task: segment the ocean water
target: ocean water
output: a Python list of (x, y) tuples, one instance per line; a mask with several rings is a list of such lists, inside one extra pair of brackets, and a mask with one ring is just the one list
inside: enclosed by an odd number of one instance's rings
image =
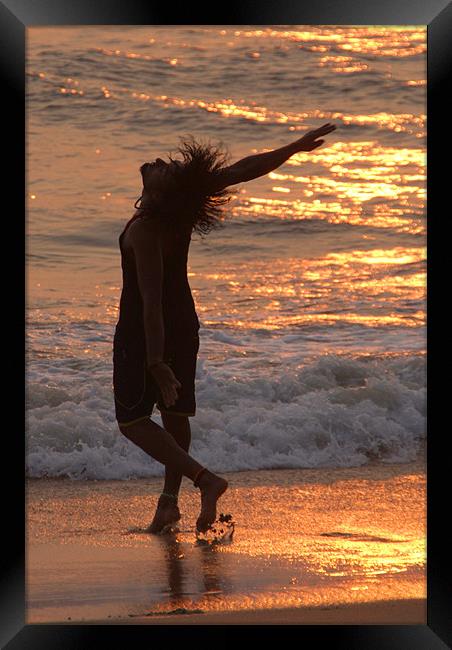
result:
[(33, 476), (114, 479), (160, 475), (164, 469), (121, 435), (114, 419), (112, 383), (112, 338), (117, 320), (122, 278), (117, 240), (141, 192), (139, 168), (143, 162), (175, 152), (181, 138), (190, 134), (201, 140), (224, 144), (232, 161), (284, 145), (328, 121), (338, 127), (315, 152), (297, 154), (271, 174), (236, 186), (223, 228), (203, 239), (194, 234), (190, 251), (189, 278), (201, 325), (197, 383), (197, 416), (191, 419), (194, 456), (214, 470), (355, 466), (373, 462), (408, 462), (416, 458), (425, 438), (426, 150), (426, 31), (424, 27), (290, 26), (99, 26), (35, 28), (27, 29), (27, 431), (27, 474)]

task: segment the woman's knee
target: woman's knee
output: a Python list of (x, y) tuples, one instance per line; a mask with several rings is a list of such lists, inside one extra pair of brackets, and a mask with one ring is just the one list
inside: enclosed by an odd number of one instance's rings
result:
[(136, 423), (130, 424), (119, 424), (118, 422), (118, 426), (120, 431), (125, 437), (129, 438), (132, 436), (136, 435), (138, 433), (142, 430), (142, 425), (141, 421)]
[(120, 431), (123, 435), (127, 436), (127, 429), (130, 427), (122, 425), (118, 423), (118, 427)]
[(190, 426), (189, 417), (184, 415), (176, 414), (169, 412), (161, 412), (162, 422), (164, 423), (164, 427), (168, 430), (190, 430)]
[(130, 424), (118, 424), (119, 429), (123, 435), (129, 438), (132, 436), (136, 436), (137, 434), (149, 432), (149, 430), (157, 426), (150, 418), (146, 418)]

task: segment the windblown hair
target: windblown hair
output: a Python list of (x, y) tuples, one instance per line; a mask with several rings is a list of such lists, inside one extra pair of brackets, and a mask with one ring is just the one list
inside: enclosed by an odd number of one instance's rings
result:
[(217, 146), (207, 143), (197, 143), (192, 135), (182, 140), (177, 150), (184, 157), (182, 162), (169, 155), (170, 162), (181, 162), (174, 170), (166, 188), (162, 192), (155, 209), (166, 227), (175, 228), (182, 222), (189, 224), (193, 230), (203, 236), (207, 234), (214, 229), (222, 227), (225, 216), (224, 206), (231, 200), (232, 191), (227, 189), (214, 190), (215, 179), (227, 164), (228, 154), (222, 150), (221, 143)]

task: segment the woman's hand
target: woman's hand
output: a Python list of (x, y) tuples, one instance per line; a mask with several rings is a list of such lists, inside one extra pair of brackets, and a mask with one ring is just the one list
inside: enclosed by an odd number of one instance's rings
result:
[(149, 369), (161, 392), (164, 403), (167, 408), (175, 404), (178, 396), (177, 391), (182, 386), (175, 376), (171, 368), (165, 362), (161, 362), (150, 367)]
[(308, 132), (300, 139), (294, 143), (294, 145), (298, 151), (306, 151), (308, 152), (320, 146), (324, 143), (324, 140), (317, 140), (317, 139), (333, 131), (337, 128), (334, 124), (328, 123), (319, 128)]

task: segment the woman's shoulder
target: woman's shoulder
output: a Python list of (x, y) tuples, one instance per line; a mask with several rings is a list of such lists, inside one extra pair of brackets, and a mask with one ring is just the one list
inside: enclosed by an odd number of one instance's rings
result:
[(149, 240), (149, 238), (156, 240), (160, 239), (161, 229), (156, 219), (151, 219), (135, 214), (131, 221), (130, 221), (123, 234), (123, 244), (127, 246), (133, 246), (136, 242), (144, 239)]
[(135, 232), (151, 232), (158, 233), (161, 229), (160, 219), (154, 215), (135, 213), (131, 226), (133, 226)]

